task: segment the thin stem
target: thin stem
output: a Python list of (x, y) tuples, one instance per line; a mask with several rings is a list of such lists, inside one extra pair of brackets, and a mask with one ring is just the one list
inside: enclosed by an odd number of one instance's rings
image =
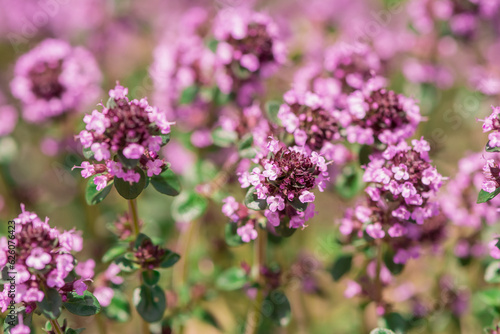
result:
[[(131, 200), (128, 200), (129, 208), (133, 223), (135, 236), (137, 237), (139, 235), (140, 231), (139, 221), (138, 214), (136, 198)], [(141, 316), (142, 328), (142, 333), (145, 334), (150, 334), (149, 325)], [(139, 280), (141, 286), (143, 282), (142, 270), (139, 270)]]
[(182, 231), (179, 241), (181, 248), (178, 252), (181, 254), (181, 258), (178, 264), (174, 270), (173, 281), (173, 285), (174, 289), (178, 290), (186, 283), (188, 274), (188, 260), (189, 252), (196, 227), (198, 220), (193, 220), (195, 221), (190, 222), (186, 230)]
[(140, 233), (139, 220), (138, 218), (137, 203), (135, 199), (133, 199), (128, 201), (129, 204), (130, 214), (133, 220), (134, 232), (136, 236)]
[(259, 228), (257, 228), (258, 232), (258, 236), (254, 243), (254, 265), (252, 269), (252, 273), (256, 281), (259, 285), (257, 288), (257, 294), (255, 302), (253, 305), (253, 309), (248, 312), (246, 326), (245, 330), (245, 334), (253, 334), (257, 333), (258, 326), (260, 321), (262, 304), (264, 299), (264, 295), (262, 285), (264, 284), (262, 275), (261, 274), (261, 267), (265, 264), (265, 260), (267, 240), (267, 236), (266, 232)]
[[(382, 249), (382, 242), (378, 242), (376, 250), (377, 254), (376, 265), (375, 288), (375, 300), (377, 303), (381, 302), (382, 298), (382, 285), (380, 275), (381, 277), (381, 271), (383, 258)], [(377, 317), (378, 319), (378, 315), (377, 313)]]
[(61, 327), (60, 326), (57, 320), (51, 319), (49, 319), (49, 321), (51, 324), (52, 328), (55, 332), (57, 334), (64, 334)]

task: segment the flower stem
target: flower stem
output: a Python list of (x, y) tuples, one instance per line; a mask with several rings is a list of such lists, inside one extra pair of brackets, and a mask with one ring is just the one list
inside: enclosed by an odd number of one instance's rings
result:
[(137, 203), (135, 199), (133, 199), (128, 201), (130, 212), (131, 217), (132, 217), (134, 228), (134, 232), (136, 236), (140, 233), (139, 220), (138, 218)]
[(51, 319), (49, 319), (49, 321), (51, 324), (52, 328), (56, 334), (64, 334), (57, 320)]
[[(137, 237), (139, 235), (140, 231), (139, 221), (138, 214), (136, 198), (131, 200), (128, 200), (129, 208), (133, 223), (135, 236)], [(150, 332), (149, 328), (149, 324), (141, 317), (142, 327), (142, 333), (145, 334), (149, 334)], [(142, 286), (143, 283), (142, 270), (139, 270), (139, 281)]]
[[(381, 271), (383, 258), (382, 247), (382, 242), (378, 242), (376, 248), (376, 264), (375, 285), (375, 299), (376, 303), (378, 303), (382, 301), (382, 289), (381, 276)], [(376, 314), (376, 315), (378, 319), (378, 314)]]
[(253, 305), (253, 309), (250, 310), (247, 316), (246, 326), (245, 330), (245, 334), (256, 334), (260, 321), (262, 304), (264, 299), (263, 284), (264, 284), (262, 275), (261, 274), (261, 267), (265, 264), (265, 260), (267, 240), (267, 236), (266, 232), (258, 227), (258, 236), (254, 243), (254, 265), (252, 269), (252, 273), (256, 281), (259, 285), (257, 288), (257, 294), (255, 302)]

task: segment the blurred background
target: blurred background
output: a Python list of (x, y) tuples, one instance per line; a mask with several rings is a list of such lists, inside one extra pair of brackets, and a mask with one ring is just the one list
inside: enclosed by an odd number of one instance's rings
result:
[[(491, 106), (497, 106), (500, 89), (500, 2), (493, 0), (394, 0), (286, 0), (254, 1), (232, 0), (205, 1), (117, 0), (0, 0), (0, 131), (0, 216), (4, 222), (18, 215), (21, 202), (42, 217), (49, 216), (52, 224), (62, 229), (75, 228), (83, 233), (84, 247), (78, 259), (96, 259), (96, 274), (107, 269), (101, 258), (116, 239), (109, 227), (128, 207), (114, 190), (100, 205), (88, 206), (84, 198), (85, 181), (73, 167), (85, 160), (73, 138), (84, 126), (81, 118), (107, 99), (107, 92), (118, 81), (128, 88), (132, 98), (148, 97), (151, 103), (164, 104), (154, 80), (154, 64), (161, 48), (182, 38), (187, 13), (199, 7), (206, 11), (208, 26), (219, 11), (243, 6), (267, 13), (275, 20), (287, 49), (287, 61), (266, 83), (262, 101), (281, 100), (283, 93), (290, 89), (304, 68), (322, 62), (326, 48), (357, 42), (368, 44), (380, 60), (381, 73), (388, 78), (392, 90), (417, 99), (426, 121), (420, 124), (415, 138), (423, 137), (431, 143), (431, 158), (441, 174), (453, 180), (459, 168), (459, 161), (471, 153), (481, 153), (487, 140), (479, 121), (491, 113)], [(372, 305), (343, 297), (347, 285), (345, 277), (335, 282), (332, 276), (332, 265), (344, 247), (339, 243), (338, 223), (347, 208), (354, 206), (363, 186), (350, 185), (347, 194), (341, 182), (316, 198), (317, 215), (304, 230), (290, 238), (270, 241), (268, 264), (281, 267), (288, 283), (284, 288), (292, 306), (292, 322), (287, 328), (263, 328), (261, 333), (367, 333), (378, 325)], [(251, 245), (229, 248), (223, 237), (227, 218), (222, 215), (220, 200), (211, 201), (205, 214), (195, 221), (184, 222), (171, 215), (172, 200), (147, 188), (138, 201), (139, 212), (147, 234), (183, 256), (184, 262), (167, 273), (163, 287), (169, 291), (167, 318), (179, 299), (187, 298), (200, 289), (204, 316), (194, 316), (185, 310), (185, 333), (240, 333), (250, 302), (241, 292), (221, 292), (214, 284), (219, 273), (228, 267), (253, 262)], [(393, 319), (400, 333), (479, 333), (486, 327), (495, 325), (499, 315), (477, 293), (498, 283), (485, 280), (485, 271), (491, 261), (486, 252), (470, 257), (468, 262), (456, 255), (458, 239), (474, 234), (480, 244), (486, 245), (500, 229), (493, 222), (478, 229), (455, 224), (448, 216), (444, 236), (437, 245), (430, 246), (418, 260), (411, 261), (386, 291), (389, 300), (397, 302), (396, 310), (407, 320)], [(102, 75), (95, 78), (102, 91), (84, 97), (78, 109), (64, 118), (32, 123), (22, 117), (23, 104), (12, 92), (16, 61), (47, 38), (55, 38), (86, 49), (92, 54)], [(164, 152), (173, 169), (182, 176), (183, 190), (194, 190), (196, 185), (213, 180), (225, 158), (224, 154), (194, 147), (188, 142), (194, 128), (180, 125), (172, 133), (172, 142)], [(112, 320), (103, 315), (82, 319), (65, 314), (71, 322), (87, 328), (87, 333), (138, 333), (137, 315), (132, 311), (132, 323)], [(243, 199), (244, 193), (235, 182), (229, 182), (221, 192)], [(187, 297), (175, 290), (175, 275), (181, 275), (188, 284)], [(339, 180), (352, 174), (349, 164), (338, 170)], [(16, 110), (15, 122), (5, 108)], [(443, 203), (449, 196), (445, 185), (442, 196)]]

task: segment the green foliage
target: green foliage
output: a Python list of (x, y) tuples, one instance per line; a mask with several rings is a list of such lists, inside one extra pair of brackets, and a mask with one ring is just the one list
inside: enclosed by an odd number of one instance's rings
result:
[(85, 192), (85, 198), (88, 205), (95, 205), (101, 202), (110, 192), (113, 184), (111, 181), (104, 189), (98, 190), (97, 191), (97, 187), (94, 182), (96, 175), (93, 175), (87, 182), (87, 184)]
[(236, 223), (227, 223), (225, 226), (225, 240), (228, 245), (232, 247), (240, 246), (244, 243), (241, 238), (237, 233), (237, 229), (238, 227)]
[(119, 322), (126, 322), (130, 320), (131, 316), (131, 309), (130, 304), (124, 294), (118, 290), (114, 290), (114, 294), (110, 304), (104, 308), (104, 314), (110, 319)]
[(265, 111), (268, 118), (272, 123), (277, 125), (281, 125), (281, 121), (278, 117), (278, 113), (281, 105), (280, 102), (276, 101), (268, 101), (265, 105)]
[(156, 190), (161, 193), (170, 196), (176, 196), (180, 194), (181, 190), (181, 184), (179, 179), (175, 173), (169, 168), (165, 170), (160, 174), (151, 177), (151, 183)]
[(156, 322), (161, 320), (165, 311), (166, 307), (166, 301), (165, 292), (158, 285), (152, 286), (144, 284), (134, 290), (134, 295), (133, 302), (139, 315), (147, 322), (151, 323)]
[(257, 197), (256, 190), (254, 186), (253, 186), (248, 189), (244, 201), (244, 203), (247, 207), (248, 208), (256, 211), (263, 210), (267, 207), (267, 202), (263, 199), (258, 199)]
[(185, 191), (180, 196), (176, 197), (172, 204), (171, 211), (172, 209), (172, 215), (177, 221), (184, 222), (191, 222), (200, 217), (205, 213), (208, 204), (206, 199), (201, 195), (193, 191)]
[(479, 204), (484, 203), (489, 201), (495, 197), (500, 193), (500, 187), (493, 192), (489, 193), (481, 189), (478, 195), (477, 204)]
[[(264, 307), (272, 305), (271, 311), (269, 316), (273, 323), (281, 327), (285, 327), (290, 323), (291, 317), (291, 307), (289, 302), (285, 294), (278, 290), (274, 290), (269, 293), (265, 301)], [(263, 314), (266, 315), (266, 309), (263, 309)]]
[(217, 279), (216, 284), (217, 288), (228, 291), (235, 290), (242, 288), (249, 280), (247, 275), (245, 271), (241, 268), (237, 267), (233, 267), (228, 269), (221, 273)]
[(68, 293), (67, 297), (68, 297), (67, 301), (63, 303), (63, 307), (71, 313), (81, 316), (91, 316), (100, 313), (101, 307), (97, 299), (90, 291), (86, 290), (82, 296), (78, 295), (76, 292), (72, 292)]
[(338, 281), (342, 277), (351, 270), (352, 262), (352, 258), (353, 258), (351, 254), (343, 254), (339, 258), (338, 257), (334, 263), (330, 272), (334, 280), (334, 281)]
[(116, 177), (114, 179), (115, 187), (120, 195), (124, 198), (128, 200), (134, 199), (138, 197), (141, 193), (145, 187), (146, 183), (146, 177), (144, 173), (141, 168), (137, 167), (133, 170), (138, 173), (140, 176), (139, 182), (135, 183), (131, 183), (120, 178)]
[(52, 288), (48, 288), (45, 292), (44, 297), (42, 301), (37, 303), (38, 308), (45, 317), (49, 319), (56, 319), (60, 316), (62, 308), (62, 300), (60, 295), (57, 290)]

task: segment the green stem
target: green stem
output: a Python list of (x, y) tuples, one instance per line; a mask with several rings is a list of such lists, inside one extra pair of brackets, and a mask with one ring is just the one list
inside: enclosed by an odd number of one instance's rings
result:
[(51, 324), (52, 328), (55, 332), (57, 334), (64, 334), (57, 320), (51, 319), (49, 319), (49, 321)]
[[(129, 208), (133, 223), (135, 236), (137, 237), (139, 235), (140, 231), (139, 221), (138, 214), (136, 198), (131, 200), (128, 200)], [(150, 334), (149, 325), (141, 316), (142, 328), (142, 333), (145, 334)], [(143, 283), (142, 270), (139, 270), (139, 280), (141, 286)]]
[(128, 201), (130, 212), (131, 217), (132, 217), (134, 229), (134, 232), (136, 236), (139, 235), (140, 231), (138, 215), (137, 207), (137, 203), (135, 199), (133, 199)]
[[(377, 245), (376, 251), (377, 253), (376, 266), (375, 287), (375, 301), (378, 303), (382, 301), (382, 285), (380, 276), (381, 272), (382, 264), (383, 259), (382, 258), (383, 253), (382, 252), (382, 242), (378, 242)], [(378, 319), (378, 314), (377, 317)]]
[(245, 333), (246, 334), (253, 334), (257, 333), (258, 326), (260, 321), (262, 304), (264, 300), (263, 285), (264, 284), (262, 275), (261, 274), (261, 268), (265, 263), (266, 248), (267, 240), (267, 236), (266, 231), (264, 231), (258, 227), (258, 236), (254, 243), (254, 265), (252, 269), (252, 273), (256, 281), (259, 285), (257, 288), (257, 294), (255, 302), (252, 309), (248, 312)]

